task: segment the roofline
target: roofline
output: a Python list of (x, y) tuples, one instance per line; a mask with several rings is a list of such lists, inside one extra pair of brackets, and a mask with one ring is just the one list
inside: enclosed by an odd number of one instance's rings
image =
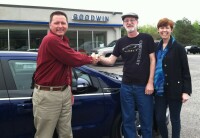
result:
[[(14, 20), (0, 20), (0, 23), (4, 23), (17, 24), (28, 24), (43, 25), (48, 25), (49, 23), (50, 22), (36, 21), (28, 21)], [(80, 23), (69, 23), (69, 26), (88, 26), (92, 27), (90, 26), (105, 27), (121, 27), (124, 25), (120, 24), (93, 24), (89, 23), (85, 24), (84, 22), (84, 24)]]
[(122, 14), (122, 12), (109, 11), (105, 11), (93, 10), (77, 9), (67, 8), (53, 7), (38, 6), (23, 5), (8, 4), (0, 4), (0, 6), (7, 7), (13, 7), (28, 8), (42, 9), (46, 9), (53, 10), (51, 9), (56, 10), (64, 10), (79, 11), (94, 12), (107, 13), (109, 13), (114, 14), (112, 13), (117, 14)]
[[(30, 57), (37, 57), (38, 53), (37, 52), (23, 51), (0, 51), (0, 58), (5, 57), (10, 57), (14, 55), (18, 57), (21, 57), (23, 53), (23, 56)], [(6, 55), (8, 56), (5, 56)]]

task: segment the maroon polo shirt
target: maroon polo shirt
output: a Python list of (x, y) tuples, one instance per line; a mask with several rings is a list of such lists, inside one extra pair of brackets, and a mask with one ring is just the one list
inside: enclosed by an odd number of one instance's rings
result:
[(82, 54), (79, 52), (77, 52), (69, 46), (69, 40), (65, 35), (62, 40), (59, 36), (58, 36), (54, 34), (50, 31), (43, 39), (41, 44), (39, 48), (37, 60), (37, 66), (34, 79), (35, 79), (35, 83), (40, 85), (47, 86), (54, 86), (71, 85), (72, 75), (72, 67), (76, 67), (92, 63), (92, 58), (93, 57)]

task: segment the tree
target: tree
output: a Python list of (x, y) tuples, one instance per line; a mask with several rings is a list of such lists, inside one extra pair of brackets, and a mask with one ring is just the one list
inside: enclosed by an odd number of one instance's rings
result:
[(183, 20), (177, 20), (175, 24), (175, 27), (173, 33), (177, 41), (181, 43), (181, 44), (185, 46), (186, 45), (191, 45), (192, 43), (193, 37), (194, 39), (194, 34), (195, 30), (193, 26), (191, 25), (191, 21), (190, 21), (186, 18), (181, 19)]
[(151, 35), (153, 35), (151, 36), (155, 39), (153, 40), (159, 40), (160, 38), (159, 34), (157, 32), (157, 28), (153, 26), (149, 25), (146, 25), (142, 26), (138, 28), (139, 32), (143, 33), (147, 33)]
[(200, 23), (197, 21), (196, 21), (191, 25), (194, 27), (195, 31), (200, 32)]
[(192, 25), (194, 28), (195, 32), (194, 33), (194, 37), (192, 41), (192, 44), (199, 45), (200, 47), (200, 23), (197, 21), (195, 21)]
[[(153, 26), (149, 25), (143, 25), (145, 26), (138, 27), (138, 31), (142, 33), (147, 33), (151, 35), (153, 35), (151, 36), (155, 39), (153, 40), (156, 40), (160, 39), (160, 37), (158, 33), (157, 32), (157, 28)], [(121, 36), (123, 36), (127, 35), (127, 33), (124, 27), (121, 29)]]
[(121, 30), (121, 37), (125, 36), (126, 34), (127, 36), (127, 33), (124, 27), (122, 27)]
[[(192, 24), (191, 23), (187, 18), (183, 18), (182, 20), (178, 20), (175, 22), (175, 26), (172, 35), (175, 36), (175, 39), (184, 46), (189, 45), (196, 45), (200, 46), (200, 22), (196, 21)], [(157, 32), (157, 28), (153, 26), (149, 25), (145, 25), (138, 28), (138, 30), (139, 32), (151, 34), (155, 41), (156, 40), (160, 40), (160, 37), (158, 33)], [(126, 31), (123, 27), (122, 30), (122, 36), (126, 35)]]

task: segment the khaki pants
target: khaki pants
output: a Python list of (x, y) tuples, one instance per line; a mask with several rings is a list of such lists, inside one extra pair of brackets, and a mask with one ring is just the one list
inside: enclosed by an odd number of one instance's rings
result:
[(52, 138), (55, 128), (57, 130), (59, 138), (73, 138), (71, 126), (71, 116), (72, 112), (71, 95), (70, 86), (69, 86), (63, 91), (49, 91), (39, 90), (35, 88), (34, 90), (33, 97), (33, 107), (34, 123), (36, 130), (35, 137), (33, 138)]

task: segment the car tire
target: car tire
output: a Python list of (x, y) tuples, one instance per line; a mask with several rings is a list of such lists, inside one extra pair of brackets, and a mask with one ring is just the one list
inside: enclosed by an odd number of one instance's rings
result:
[[(124, 138), (122, 128), (122, 119), (121, 115), (118, 115), (115, 120), (113, 124), (112, 131), (111, 129), (111, 134), (110, 138)], [(141, 138), (141, 130), (139, 120), (139, 116), (136, 115), (136, 124), (137, 134), (137, 138)]]
[[(124, 138), (122, 128), (122, 119), (121, 114), (117, 116), (112, 126), (111, 134), (110, 138)], [(136, 112), (136, 121), (135, 121), (137, 132), (137, 138), (142, 138), (141, 133), (141, 127), (139, 119), (139, 115), (137, 111)], [(154, 117), (153, 127), (152, 130), (153, 128), (152, 134), (153, 132), (152, 136), (153, 135), (152, 137), (156, 138), (160, 138), (161, 136), (156, 124), (155, 119)], [(168, 125), (169, 123), (169, 112), (167, 112), (166, 124)]]
[(118, 115), (114, 121), (113, 125), (112, 126), (111, 134), (110, 138), (122, 138), (122, 120), (121, 115)]

